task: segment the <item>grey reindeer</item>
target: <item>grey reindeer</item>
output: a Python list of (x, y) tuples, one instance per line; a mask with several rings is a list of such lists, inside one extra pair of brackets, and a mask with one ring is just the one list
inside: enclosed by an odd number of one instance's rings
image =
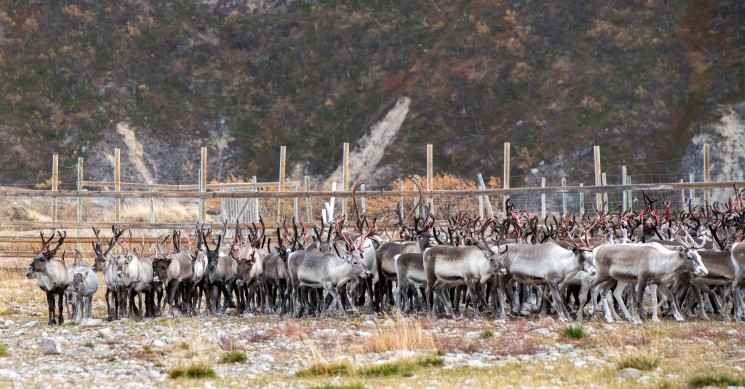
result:
[[(46, 240), (42, 231), (41, 234), (42, 245), (40, 250), (35, 250), (36, 254), (28, 268), (27, 279), (36, 278), (39, 288), (46, 293), (49, 313), (48, 325), (61, 324), (64, 322), (63, 313), (64, 307), (63, 303), (64, 297), (64, 292), (71, 282), (65, 265), (60, 259), (56, 258), (57, 251), (63, 243), (66, 236), (66, 231), (64, 234), (57, 232), (58, 240), (55, 247), (50, 249), (51, 242), (55, 236), (54, 233)], [(55, 297), (58, 297), (59, 307), (59, 311), (58, 320), (55, 319)]]

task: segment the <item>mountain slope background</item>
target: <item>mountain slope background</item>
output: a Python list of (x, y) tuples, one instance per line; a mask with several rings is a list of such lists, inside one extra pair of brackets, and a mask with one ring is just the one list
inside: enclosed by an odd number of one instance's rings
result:
[[(662, 169), (688, 172), (700, 159), (700, 144), (738, 138), (745, 115), (745, 4), (737, 1), (512, 1), (208, 1), (1, 1), (0, 9), (0, 181), (24, 185), (49, 179), (52, 153), (60, 153), (61, 165), (69, 167), (84, 156), (86, 179), (112, 179), (113, 147), (122, 147), (125, 181), (195, 182), (200, 146), (209, 146), (210, 179), (224, 180), (228, 175), (276, 180), (280, 145), (288, 145), (288, 170), (294, 178), (308, 174), (319, 180), (327, 179), (340, 164), (342, 143), (358, 141), (403, 98), (409, 99), (408, 112), (372, 173), (374, 182), (387, 183), (392, 177), (425, 173), (425, 144), (434, 143), (435, 171), (466, 175), (499, 175), (502, 168), (502, 144), (512, 142), (512, 173), (527, 185), (533, 176), (567, 177), (569, 182), (592, 182), (592, 145), (601, 145), (603, 166), (636, 165), (652, 174), (657, 167), (649, 161), (671, 161)], [(745, 166), (739, 156), (720, 157), (712, 168), (728, 174)], [(63, 187), (75, 184), (71, 169), (63, 169)], [(736, 146), (719, 152), (737, 153)]]

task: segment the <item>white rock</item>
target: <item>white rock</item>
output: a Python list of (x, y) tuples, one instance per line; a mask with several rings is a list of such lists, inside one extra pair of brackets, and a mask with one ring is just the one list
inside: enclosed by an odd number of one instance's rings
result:
[(163, 340), (157, 339), (156, 339), (152, 341), (151, 345), (154, 347), (158, 348), (162, 348), (166, 346), (166, 344)]
[(552, 336), (554, 335), (553, 332), (546, 328), (539, 328), (533, 331), (534, 332), (543, 336), (547, 338)]
[(136, 382), (128, 382), (130, 383), (126, 383), (119, 386), (120, 389), (139, 389), (144, 388), (143, 384)]
[(38, 323), (38, 321), (31, 321), (21, 325), (24, 327), (33, 327), (37, 325)]
[(97, 333), (99, 337), (108, 337), (112, 335), (113, 333), (111, 329), (107, 327), (106, 328), (102, 328), (98, 329)]
[(386, 319), (383, 323), (382, 325), (385, 327), (391, 327), (395, 326), (395, 322), (391, 319)]
[(638, 369), (630, 368), (623, 368), (625, 369), (621, 369), (618, 373), (618, 378), (621, 379), (625, 379), (630, 377), (635, 379), (639, 378), (641, 374), (639, 370)]
[(481, 332), (473, 331), (469, 331), (471, 332), (467, 332), (464, 336), (465, 339), (477, 339), (481, 337)]
[[(733, 329), (731, 329), (726, 332), (728, 336), (729, 335), (733, 336), (739, 334), (737, 330)], [(7, 323), (6, 321), (6, 325), (8, 325)]]
[(263, 362), (270, 363), (270, 364), (275, 362), (275, 358), (272, 356), (268, 354), (261, 354), (258, 359), (258, 360)]
[(16, 381), (20, 379), (20, 375), (17, 373), (11, 370), (5, 369), (0, 369), (0, 381)]
[(59, 341), (55, 339), (51, 338), (41, 338), (41, 346), (45, 354), (61, 354), (61, 345)]
[(366, 320), (360, 323), (361, 328), (362, 327), (365, 328), (374, 328), (375, 326), (374, 322), (371, 320)]
[(469, 367), (476, 368), (481, 368), (485, 367), (485, 365), (482, 361), (473, 359), (467, 362), (467, 366)]
[(313, 336), (314, 338), (323, 337), (329, 337), (334, 336), (339, 334), (339, 332), (335, 329), (320, 329), (314, 332)]
[(566, 351), (567, 350), (573, 349), (575, 347), (571, 344), (561, 344), (557, 346), (556, 345), (557, 349)]
[(104, 320), (98, 319), (84, 319), (80, 322), (80, 326), (85, 327), (93, 327), (102, 325), (103, 321)]
[(372, 333), (364, 331), (356, 331), (356, 335), (360, 337), (372, 337), (373, 335)]
[(162, 375), (159, 371), (155, 370), (148, 370), (146, 374), (147, 374), (148, 377), (153, 378), (160, 378)]
[(267, 336), (268, 334), (268, 332), (264, 330), (257, 330), (255, 333), (255, 335), (260, 336)]
[(10, 326), (14, 325), (14, 322), (11, 320), (5, 320), (4, 325), (6, 326)]

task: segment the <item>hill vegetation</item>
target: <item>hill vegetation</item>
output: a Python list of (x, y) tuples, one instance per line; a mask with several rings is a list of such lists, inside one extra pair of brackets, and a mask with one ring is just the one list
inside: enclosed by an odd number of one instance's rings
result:
[(712, 113), (716, 106), (745, 101), (745, 5), (737, 1), (536, 1), (507, 2), (442, 0), (384, 1), (200, 1), (92, 0), (53, 2), (0, 0), (0, 180), (47, 180), (52, 152), (60, 153), (62, 165), (73, 165), (78, 155), (87, 158), (86, 177), (104, 178), (110, 171), (105, 155), (126, 144), (116, 126), (124, 122), (136, 133), (145, 165), (159, 182), (192, 182), (200, 145), (210, 145), (210, 170), (217, 180), (230, 174), (274, 179), (280, 144), (289, 146), (291, 171), (321, 177), (331, 173), (341, 158), (341, 143), (358, 139), (404, 95), (411, 97), (410, 111), (380, 167), (390, 176), (418, 173), (424, 169), (424, 143), (434, 143), (436, 172), (498, 174), (502, 164), (502, 142), (512, 142), (515, 175), (540, 166), (544, 174), (560, 174), (579, 179), (591, 176), (593, 144), (602, 145), (604, 165), (682, 158), (701, 125), (719, 120)]

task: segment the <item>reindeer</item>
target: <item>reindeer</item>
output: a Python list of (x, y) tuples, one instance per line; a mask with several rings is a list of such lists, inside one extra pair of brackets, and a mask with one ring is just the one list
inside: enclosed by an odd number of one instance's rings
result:
[[(41, 250), (35, 250), (35, 255), (31, 263), (28, 267), (29, 274), (27, 274), (27, 279), (36, 278), (37, 284), (46, 294), (49, 313), (48, 325), (60, 324), (64, 323), (63, 312), (64, 307), (63, 303), (64, 293), (71, 282), (65, 264), (55, 257), (59, 248), (63, 243), (66, 236), (66, 231), (64, 234), (57, 232), (58, 239), (54, 248), (50, 249), (50, 244), (55, 235), (53, 232), (49, 239), (44, 238), (43, 232), (39, 233), (42, 241)], [(55, 296), (58, 296), (59, 302), (59, 311), (58, 320), (55, 320)]]
[(485, 223), (480, 232), (481, 241), (475, 245), (454, 247), (442, 245), (433, 247), (426, 250), (423, 255), (423, 263), (427, 279), (426, 292), (427, 303), (430, 317), (435, 315), (438, 300), (444, 305), (447, 314), (454, 318), (454, 313), (449, 299), (445, 294), (445, 288), (455, 286), (466, 285), (469, 296), (474, 308), (474, 315), (478, 315), (476, 308), (479, 302), (486, 306), (486, 302), (482, 295), (476, 292), (476, 284), (484, 284), (493, 276), (506, 274), (505, 269), (498, 257), (498, 253), (503, 254), (507, 249), (500, 252), (497, 247), (497, 252), (493, 251), (485, 241), (484, 232), (490, 223)]
[[(179, 311), (183, 310), (188, 313), (190, 302), (189, 296), (193, 286), (194, 272), (192, 257), (188, 252), (179, 252), (171, 252), (164, 258), (156, 258), (153, 262), (153, 281), (157, 283), (161, 283), (166, 292), (166, 296), (169, 307), (169, 315), (177, 315)], [(178, 250), (178, 234), (173, 239)], [(176, 313), (172, 308), (177, 307)], [(182, 300), (187, 304), (183, 305)]]
[[(671, 250), (657, 243), (647, 243), (643, 244), (631, 244), (601, 245), (593, 250), (597, 272), (597, 288), (595, 293), (604, 296), (614, 281), (623, 282), (629, 284), (636, 284), (637, 288), (636, 295), (637, 301), (638, 317), (632, 317), (619, 295), (615, 297), (627, 320), (636, 323), (640, 323), (640, 318), (643, 314), (642, 299), (646, 285), (656, 285), (670, 302), (675, 320), (680, 322), (684, 320), (670, 291), (666, 285), (682, 272), (690, 272), (697, 276), (706, 276), (708, 272), (696, 250), (687, 245)], [(606, 321), (612, 321), (607, 296), (603, 301)]]
[[(118, 289), (116, 281), (115, 268), (112, 259), (109, 255), (111, 251), (117, 244), (119, 240), (125, 231), (112, 226), (112, 231), (114, 234), (109, 243), (106, 251), (102, 251), (102, 243), (99, 235), (100, 230), (93, 228), (94, 234), (97, 238), (97, 242), (92, 243), (96, 256), (92, 270), (96, 272), (100, 271), (104, 273), (104, 279), (107, 289), (105, 296), (107, 307), (108, 321), (118, 319), (119, 315), (119, 308)], [(114, 300), (114, 306), (112, 309), (111, 300), (112, 296)]]
[[(226, 224), (224, 223), (223, 232), (217, 238), (217, 243), (214, 250), (209, 248), (206, 235), (202, 234), (202, 240), (205, 246), (207, 262), (208, 264), (207, 277), (211, 291), (211, 306), (209, 307), (212, 314), (219, 312), (225, 312), (229, 305), (228, 300), (231, 293), (237, 270), (237, 262), (231, 257), (226, 255), (220, 251), (222, 240), (226, 233)], [(225, 295), (223, 308), (219, 308), (219, 294), (221, 291)]]
[[(311, 252), (302, 250), (288, 254), (288, 273), (290, 277), (292, 288), (292, 294), (295, 307), (295, 316), (300, 316), (302, 307), (306, 306), (300, 293), (301, 288), (325, 288), (336, 302), (341, 316), (346, 318), (346, 314), (342, 305), (339, 290), (349, 281), (359, 276), (369, 277), (370, 273), (361, 262), (361, 247), (355, 247), (349, 238), (342, 235), (347, 244), (346, 252), (337, 252), (336, 256), (329, 253)], [(347, 297), (352, 304), (353, 311), (355, 311), (354, 303), (347, 291)]]
[[(392, 281), (397, 281), (394, 259), (395, 255), (407, 253), (422, 253), (426, 248), (435, 246), (436, 242), (432, 233), (434, 222), (434, 216), (431, 215), (429, 207), (425, 207), (425, 218), (414, 218), (414, 227), (409, 226), (404, 220), (401, 201), (397, 205), (396, 212), (399, 218), (399, 224), (402, 229), (409, 232), (414, 241), (393, 241), (382, 244), (376, 251), (376, 257), (377, 269), (379, 276), (379, 281), (376, 285), (376, 300), (375, 309), (379, 310), (383, 308), (383, 302), (385, 295), (387, 295), (389, 304), (393, 306)], [(431, 216), (433, 223), (427, 223)]]
[(93, 296), (98, 289), (98, 278), (93, 270), (89, 268), (82, 267), (74, 273), (72, 284), (72, 289), (76, 297), (76, 311), (75, 322), (79, 323), (84, 317), (88, 319), (92, 319), (92, 300)]

